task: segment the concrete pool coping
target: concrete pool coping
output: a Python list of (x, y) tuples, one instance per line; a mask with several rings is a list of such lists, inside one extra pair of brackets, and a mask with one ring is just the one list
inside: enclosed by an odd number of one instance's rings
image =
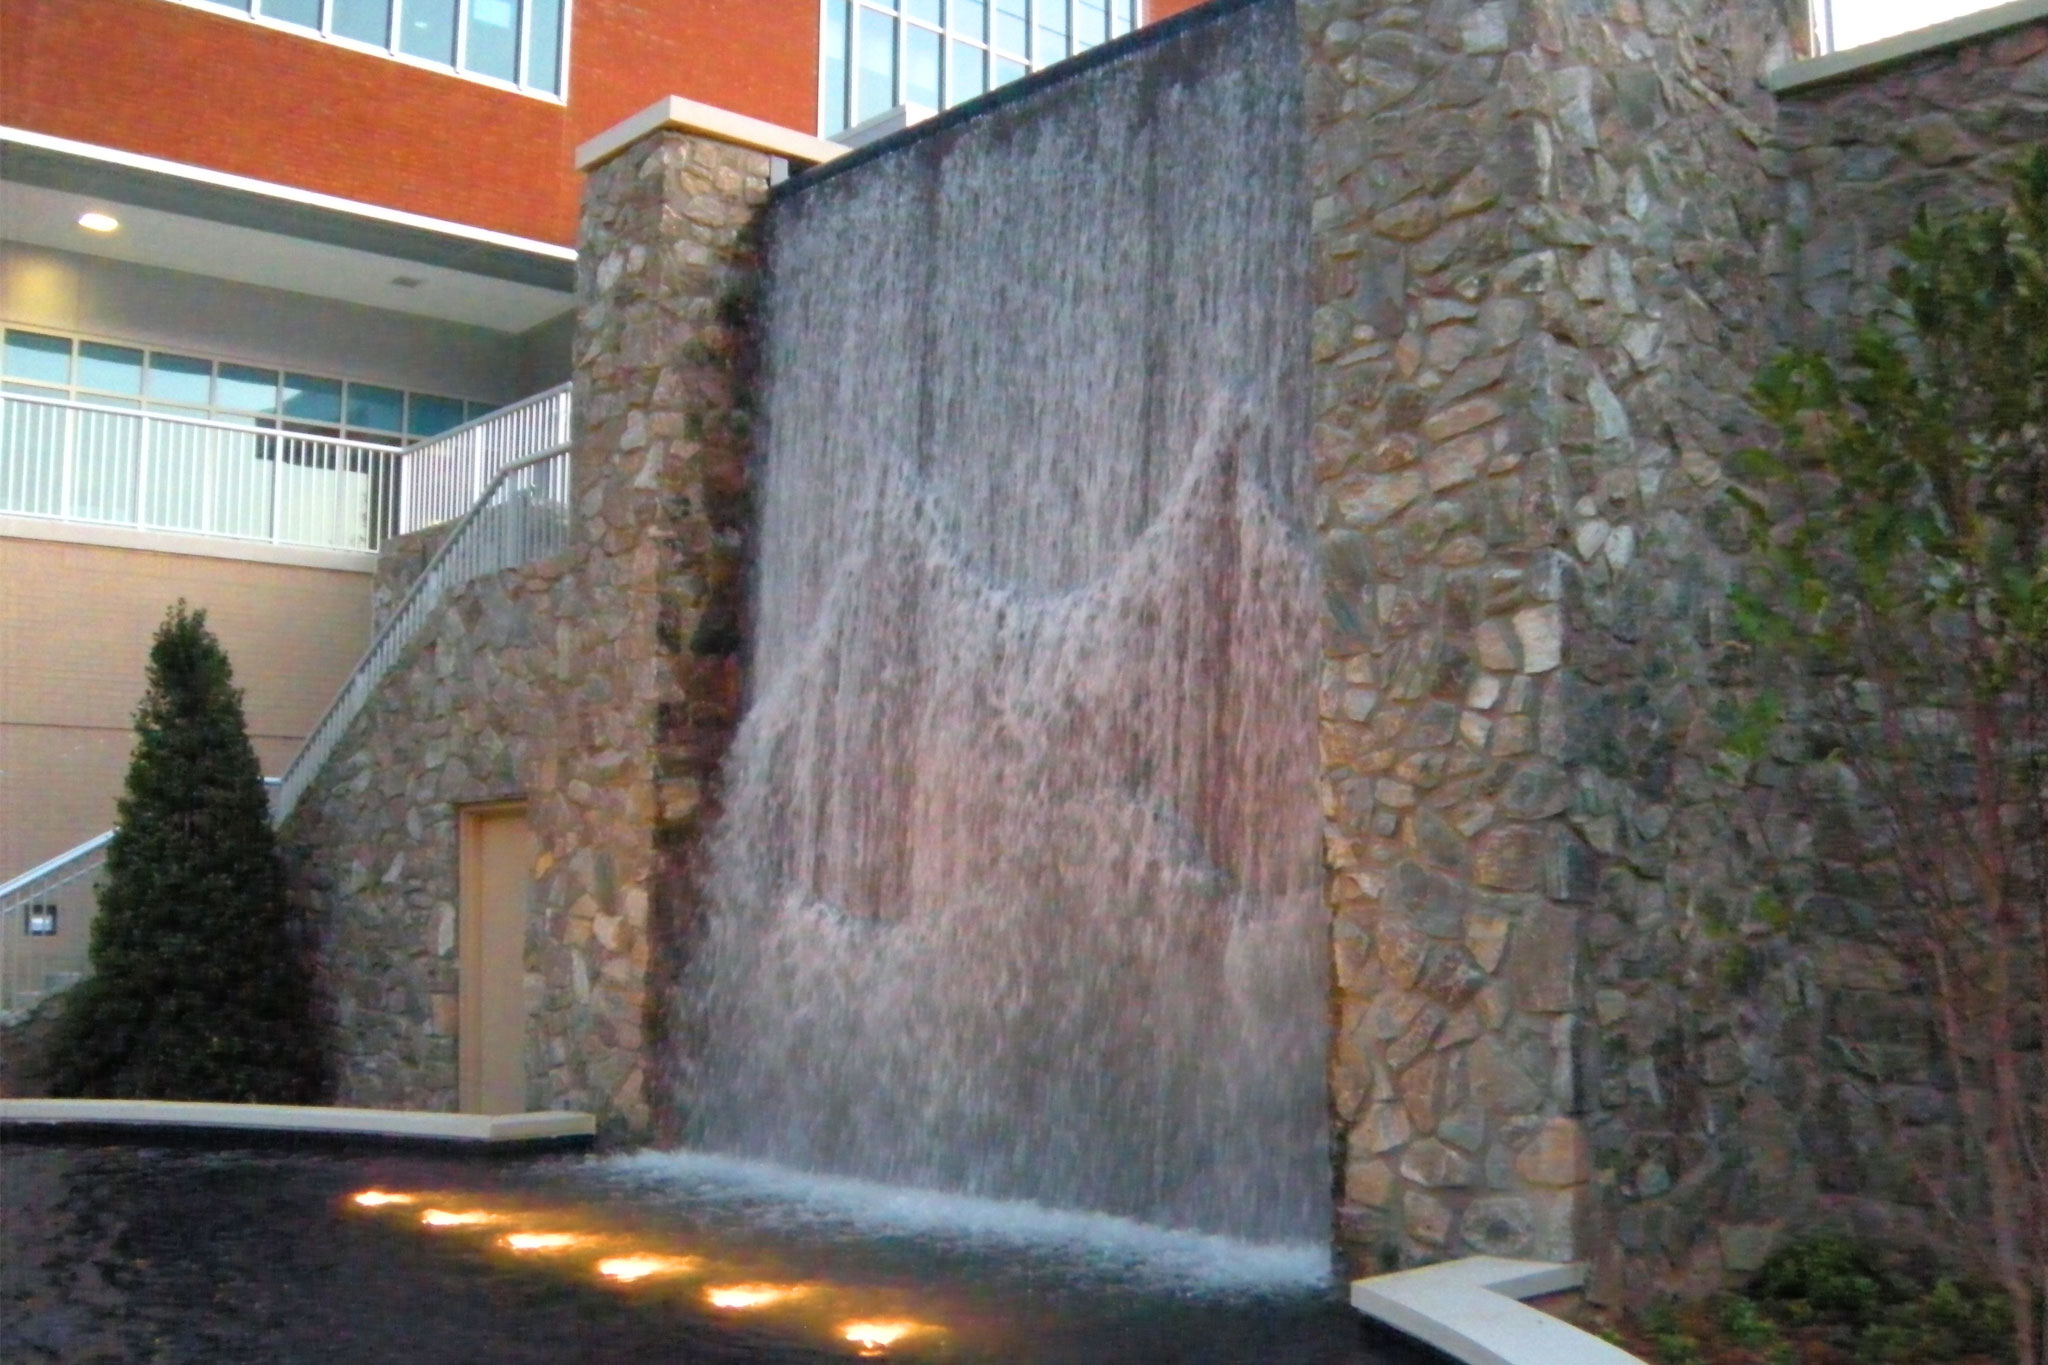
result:
[(596, 1138), (595, 1116), (577, 1111), (547, 1111), (499, 1115), (465, 1114), (334, 1107), (171, 1101), (76, 1099), (0, 1099), (0, 1137), (65, 1138), (90, 1134), (129, 1139), (172, 1135), (415, 1146), (457, 1151), (523, 1152), (542, 1147), (587, 1146)]
[(1467, 1365), (1643, 1365), (1639, 1358), (1518, 1300), (1573, 1290), (1584, 1282), (1582, 1266), (1481, 1256), (1353, 1281), (1351, 1304), (1364, 1314)]

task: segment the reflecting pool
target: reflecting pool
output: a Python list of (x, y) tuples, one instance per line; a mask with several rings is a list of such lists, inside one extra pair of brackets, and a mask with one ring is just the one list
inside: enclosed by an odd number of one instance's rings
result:
[(795, 1362), (872, 1359), (1072, 1365), (1170, 1364), (1422, 1365), (1436, 1356), (1368, 1337), (1354, 1315), (1327, 1295), (1319, 1250), (1177, 1235), (1114, 1219), (794, 1175), (756, 1164), (672, 1154), (470, 1162), (420, 1155), (50, 1144), (0, 1141), (0, 1361), (26, 1362)]

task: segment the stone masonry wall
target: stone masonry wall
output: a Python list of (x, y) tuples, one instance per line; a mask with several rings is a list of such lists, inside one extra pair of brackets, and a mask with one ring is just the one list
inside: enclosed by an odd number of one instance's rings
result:
[(715, 801), (707, 785), (736, 696), (738, 518), (744, 478), (745, 309), (755, 267), (750, 233), (771, 174), (769, 157), (673, 132), (652, 134), (592, 173), (586, 204), (581, 268), (571, 549), (555, 559), (480, 580), (458, 592), (379, 690), (296, 812), (284, 835), (296, 890), (323, 929), (324, 986), (337, 1037), (340, 1102), (451, 1110), (457, 1102), (457, 822), (464, 804), (524, 798), (539, 848), (528, 953), (530, 1105), (592, 1109), (611, 1136), (647, 1136), (670, 1106), (647, 1062), (666, 1023), (665, 999), (647, 988), (648, 966), (672, 951), (678, 867), (686, 870), (695, 822)]
[[(1747, 430), (1742, 398), (1771, 310), (1767, 105), (1757, 78), (1797, 28), (1774, 0), (1617, 3), (1303, 0), (1315, 251), (1315, 440), (1325, 567), (1324, 789), (1339, 993), (1332, 1090), (1340, 1148), (1340, 1235), (1356, 1262), (1416, 1260), (1471, 1251), (1568, 1259), (1599, 1253), (1623, 1230), (1648, 1262), (1685, 1260), (1694, 1231), (1663, 1214), (1675, 1191), (1727, 1192), (1730, 1164), (1771, 1147), (1783, 1118), (1730, 1061), (1744, 1055), (1727, 1006), (1705, 1024), (1691, 1013), (1701, 888), (1743, 879), (1711, 815), (1712, 659), (1721, 635), (1709, 532), (1720, 458)], [(1737, 1151), (1703, 1151), (1710, 1130)]]
[(1303, 0), (1315, 223), (1316, 456), (1329, 609), (1322, 711), (1338, 998), (1332, 1090), (1340, 1149), (1340, 1234), (1356, 1261), (1421, 1259), (1470, 1251), (1590, 1259), (1598, 1298), (1705, 1290), (1749, 1269), (1815, 1212), (1873, 1209), (1905, 1193), (1869, 1156), (1892, 1143), (1833, 1056), (1837, 1040), (1902, 1059), (1905, 975), (1856, 941), (1852, 910), (1829, 892), (1813, 771), (1796, 737), (1753, 766), (1722, 752), (1723, 733), (1755, 682), (1726, 605), (1747, 541), (1726, 493), (1723, 460), (1763, 437), (1745, 395), (1758, 366), (1787, 340), (1834, 342), (1881, 282), (1916, 207), (1992, 200), (2001, 159), (2048, 132), (2048, 26), (2034, 24), (1774, 102), (1759, 79), (1790, 56), (1802, 16), (1782, 0), (1501, 0), (1479, 5)]
[[(1817, 760), (1840, 740), (1782, 744), (1750, 773), (1750, 821), (1777, 834), (1761, 888), (1787, 912), (1800, 979), (1802, 1032), (1827, 1057), (1855, 1056), (1855, 1069), (1831, 1066), (1819, 1072), (1805, 1148), (1821, 1210), (1883, 1236), (1943, 1240), (1954, 1230), (1934, 1215), (1922, 1174), (1949, 1161), (1951, 1104), (1917, 966), (1896, 961), (1875, 943), (1867, 927), (1884, 916), (1868, 870), (1868, 831), (1844, 801), (1835, 764)], [(2003, 170), (2019, 153), (2048, 140), (2048, 22), (2036, 21), (1786, 96), (1781, 103), (1778, 143), (1784, 180), (1790, 298), (1784, 324), (1788, 339), (1841, 355), (1851, 331), (1890, 298), (1884, 285), (1914, 217), (1922, 207), (1946, 214), (2006, 201)]]
[(1944, 211), (2003, 201), (2002, 167), (2017, 151), (2048, 141), (2048, 21), (2036, 21), (1877, 70), (1790, 94), (1782, 101), (1779, 136), (1786, 179), (1785, 226), (1795, 242), (1796, 332), (1805, 345), (1835, 345), (1868, 305), (1882, 297), (1882, 286), (1897, 258), (1894, 250), (1922, 206)]

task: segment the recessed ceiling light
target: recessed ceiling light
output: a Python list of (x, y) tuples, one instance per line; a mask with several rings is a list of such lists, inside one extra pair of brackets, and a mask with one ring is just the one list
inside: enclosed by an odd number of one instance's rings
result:
[(109, 214), (96, 211), (89, 211), (80, 215), (76, 222), (83, 228), (98, 233), (110, 233), (118, 230), (120, 226), (119, 220)]

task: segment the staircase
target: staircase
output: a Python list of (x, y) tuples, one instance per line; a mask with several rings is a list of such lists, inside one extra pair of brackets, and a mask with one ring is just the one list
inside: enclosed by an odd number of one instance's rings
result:
[[(417, 449), (435, 459), (434, 469), (408, 481), (408, 530), (446, 507), (446, 488), (465, 479), (476, 494), (381, 629), (282, 777), (273, 782), (273, 822), (282, 825), (380, 684), (454, 590), (474, 579), (554, 555), (568, 546), (570, 474), (566, 386), (493, 414)], [(97, 887), (113, 832), (106, 832), (0, 885), (0, 1023), (17, 1017), (86, 975)], [(544, 449), (516, 458), (508, 454), (508, 441), (552, 438)], [(465, 451), (485, 473), (470, 474), (455, 456)]]

